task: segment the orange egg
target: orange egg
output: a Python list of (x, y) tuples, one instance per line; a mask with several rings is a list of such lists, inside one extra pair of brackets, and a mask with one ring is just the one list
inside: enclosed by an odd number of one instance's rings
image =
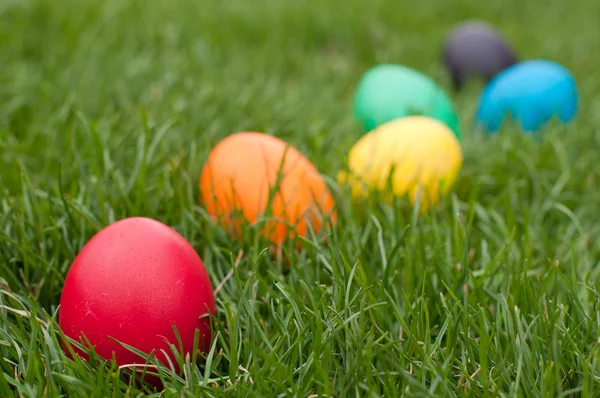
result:
[(317, 233), (321, 231), (328, 219), (335, 223), (334, 201), (323, 179), (316, 168), (297, 150), (280, 139), (263, 133), (253, 132), (239, 132), (224, 139), (213, 148), (202, 170), (199, 182), (201, 201), (210, 215), (232, 235), (239, 237), (245, 222), (254, 223), (262, 219), (261, 232), (274, 244), (281, 245), (286, 239), (298, 236), (307, 236), (309, 226)]

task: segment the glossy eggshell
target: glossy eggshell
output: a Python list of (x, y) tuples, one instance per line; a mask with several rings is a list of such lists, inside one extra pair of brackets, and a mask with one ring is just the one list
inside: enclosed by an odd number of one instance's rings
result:
[(481, 77), (487, 82), (503, 70), (517, 62), (517, 55), (500, 34), (489, 24), (479, 21), (466, 21), (455, 27), (452, 31), (444, 44), (443, 56), (444, 64), (450, 73), (455, 90), (462, 88), (468, 79), (474, 77)]
[(350, 184), (354, 198), (366, 198), (374, 191), (384, 192), (387, 188), (391, 188), (392, 196), (408, 196), (412, 204), (416, 204), (417, 195), (420, 191), (420, 208), (423, 212), (438, 203), (442, 195), (446, 195), (454, 183), (462, 165), (462, 153), (458, 140), (446, 125), (434, 119), (420, 116), (412, 116), (387, 123), (364, 136), (351, 148), (348, 158), (348, 171), (340, 172), (338, 179), (341, 184)]
[(257, 132), (241, 132), (226, 137), (213, 148), (202, 170), (199, 183), (202, 204), (213, 218), (232, 235), (239, 237), (245, 224), (255, 222), (264, 217), (261, 231), (273, 244), (280, 245), (287, 239), (298, 235), (307, 237), (309, 225), (317, 233), (325, 227), (328, 220), (335, 222), (334, 200), (318, 170), (299, 151), (282, 140), (266, 134)]
[(427, 116), (438, 120), (447, 125), (459, 139), (461, 135), (458, 116), (451, 100), (443, 89), (429, 77), (418, 71), (402, 65), (382, 64), (369, 69), (361, 78), (355, 90), (353, 101), (353, 111), (356, 118), (367, 132), (383, 124), (399, 118), (414, 115)]
[(552, 61), (544, 60), (532, 60), (519, 63), (505, 70), (496, 76), (486, 87), (481, 95), (475, 118), (475, 125), (488, 132), (493, 133), (498, 131), (507, 116), (517, 121), (522, 129), (527, 132), (533, 132), (541, 130), (544, 125), (555, 117), (563, 123), (569, 123), (576, 115), (579, 101), (575, 79), (569, 71), (561, 65)]
[[(146, 363), (143, 359), (115, 342), (111, 338), (132, 346), (147, 354), (156, 349), (155, 356), (169, 367), (169, 363), (161, 350), (166, 351), (176, 367), (176, 362), (166, 341), (179, 347), (172, 325), (177, 328), (184, 351), (189, 353), (193, 350), (195, 330), (199, 331), (201, 350), (208, 350), (211, 338), (210, 321), (206, 314), (215, 314), (215, 303), (211, 283), (203, 263), (193, 247), (179, 234), (168, 226), (148, 218), (135, 217), (121, 220), (102, 229), (82, 248), (69, 269), (63, 288), (58, 315), (60, 327), (67, 336), (86, 345), (81, 339), (82, 335), (91, 343), (97, 354), (109, 361), (114, 354), (118, 365)], [(85, 357), (84, 353), (76, 349), (81, 356)]]

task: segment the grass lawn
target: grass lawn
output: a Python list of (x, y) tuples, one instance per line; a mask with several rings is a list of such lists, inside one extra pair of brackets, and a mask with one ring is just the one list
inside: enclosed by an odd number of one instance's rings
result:
[[(171, 1), (5, 0), (0, 3), (0, 373), (0, 396), (136, 396), (153, 391), (124, 377), (127, 370), (99, 358), (72, 361), (61, 350), (57, 308), (65, 275), (78, 251), (101, 228), (124, 217), (147, 216), (171, 225), (192, 243), (206, 264), (214, 288), (224, 282), (216, 295), (218, 314), (214, 321), (214, 346), (205, 361), (184, 360), (184, 373), (177, 375), (160, 366), (165, 396), (504, 396), (600, 396), (600, 267), (600, 189), (600, 39), (597, 30), (600, 3), (596, 0), (402, 1), (284, 0)], [(452, 95), (462, 119), (464, 164), (452, 194), (439, 208), (419, 218), (405, 204), (357, 203), (334, 180), (350, 147), (363, 133), (351, 114), (352, 91), (362, 72), (379, 62), (401, 63), (422, 70), (448, 88), (451, 84), (440, 62), (440, 47), (447, 31), (457, 22), (472, 17), (488, 20), (501, 29), (523, 58), (549, 58), (571, 68), (579, 84), (582, 105), (576, 121), (568, 126), (551, 125), (537, 140), (509, 128), (489, 139), (469, 131), (481, 84), (475, 82), (466, 91)], [(222, 137), (241, 130), (263, 131), (281, 137), (302, 151), (328, 179), (336, 196), (340, 220), (325, 245), (308, 238), (299, 252), (286, 249), (284, 263), (265, 252), (266, 242), (249, 233), (245, 242), (235, 241), (210, 223), (198, 200), (198, 178), (207, 153)]]

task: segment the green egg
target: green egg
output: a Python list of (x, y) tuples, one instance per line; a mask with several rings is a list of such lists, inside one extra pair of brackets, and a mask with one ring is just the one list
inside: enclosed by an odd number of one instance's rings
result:
[(363, 75), (358, 84), (354, 95), (353, 112), (355, 116), (367, 132), (387, 122), (404, 117), (416, 115), (430, 117), (438, 120), (445, 124), (451, 129), (459, 140), (461, 136), (459, 119), (452, 102), (444, 90), (429, 77), (420, 72), (405, 66), (388, 64), (382, 64), (372, 68)]

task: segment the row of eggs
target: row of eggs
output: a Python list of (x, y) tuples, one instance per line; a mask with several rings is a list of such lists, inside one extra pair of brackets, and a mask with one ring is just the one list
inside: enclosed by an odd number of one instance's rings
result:
[[(158, 360), (177, 365), (168, 345), (179, 341), (185, 353), (192, 351), (197, 331), (200, 351), (207, 352), (211, 344), (212, 335), (209, 316), (217, 313), (211, 282), (203, 262), (189, 242), (174, 230), (156, 220), (142, 217), (133, 217), (118, 221), (102, 229), (80, 251), (69, 269), (64, 284), (59, 307), (59, 324), (65, 335), (79, 343), (91, 344), (98, 355), (106, 359), (114, 357), (118, 365), (144, 368), (144, 360), (121, 343), (127, 344), (146, 354), (154, 351)], [(235, 236), (242, 232), (243, 224), (256, 222), (265, 215), (272, 215), (262, 231), (271, 242), (278, 245), (295, 235), (307, 236), (309, 228), (320, 232), (328, 220), (335, 222), (334, 200), (324, 180), (311, 162), (292, 146), (273, 136), (255, 132), (241, 132), (229, 136), (216, 145), (210, 153), (199, 179), (201, 202), (218, 223)], [(413, 117), (399, 120), (380, 127), (374, 135), (368, 135), (353, 150), (350, 156), (357, 172), (376, 184), (383, 182), (386, 165), (380, 163), (387, 156), (398, 156), (391, 153), (373, 157), (371, 152), (379, 148), (394, 149), (399, 137), (429, 136), (436, 145), (451, 145), (459, 155), (460, 149), (453, 135), (447, 127), (433, 118)], [(415, 191), (403, 173), (395, 178), (396, 189), (410, 190), (413, 199)], [(66, 341), (62, 343), (67, 353), (87, 358), (86, 352)], [(419, 172), (417, 162), (414, 158), (406, 166), (407, 172)], [(144, 379), (160, 389), (160, 379), (149, 375)], [(425, 180), (435, 178), (435, 173), (423, 174)], [(404, 128), (418, 134), (399, 134)], [(455, 158), (454, 173), (458, 170), (459, 158)]]
[[(198, 348), (204, 353), (210, 349), (212, 336), (210, 317), (216, 315), (216, 304), (211, 282), (204, 264), (190, 243), (174, 230), (159, 221), (143, 217), (130, 217), (116, 222), (102, 229), (90, 239), (76, 257), (67, 274), (62, 291), (58, 316), (60, 326), (66, 336), (81, 344), (93, 346), (97, 355), (106, 359), (115, 358), (117, 365), (144, 370), (145, 360), (122, 344), (127, 344), (146, 354), (153, 352), (158, 360), (178, 367), (169, 345), (178, 342), (186, 354), (192, 350), (198, 332)], [(336, 217), (334, 200), (325, 182), (314, 165), (296, 149), (279, 138), (259, 132), (239, 132), (225, 138), (212, 149), (202, 170), (199, 180), (201, 203), (214, 220), (236, 237), (242, 232), (244, 224), (256, 222), (267, 215), (262, 234), (274, 244), (279, 245), (297, 235), (307, 236), (309, 229), (322, 232), (328, 220), (335, 223)], [(462, 161), (458, 141), (444, 124), (432, 118), (414, 116), (396, 120), (381, 126), (361, 139), (350, 151), (350, 172), (340, 173), (339, 180), (351, 184), (354, 193), (360, 195), (368, 194), (368, 188), (383, 188), (393, 160), (398, 158), (403, 148), (409, 152), (401, 156), (406, 161), (393, 176), (394, 193), (409, 193), (413, 201), (417, 195), (417, 185), (408, 178), (413, 173), (428, 187), (435, 200), (450, 187)], [(69, 355), (76, 354), (87, 359), (86, 352), (66, 341), (62, 344)], [(162, 384), (156, 376), (148, 375), (144, 379), (160, 389)], [(448, 184), (438, 189), (434, 182), (443, 178), (440, 173), (446, 176)], [(424, 138), (433, 145), (419, 145), (419, 137)], [(430, 158), (429, 167), (418, 158)], [(454, 157), (443, 156), (441, 152), (452, 153)], [(363, 186), (360, 179), (369, 181)]]
[[(518, 122), (522, 130), (529, 132), (539, 131), (555, 117), (562, 123), (569, 123), (575, 116), (578, 109), (578, 94), (575, 80), (568, 70), (556, 62), (541, 59), (520, 62), (500, 72), (485, 87), (480, 97), (474, 123), (476, 128), (491, 133), (497, 133), (509, 117)], [(358, 86), (354, 99), (354, 114), (365, 130), (369, 131), (384, 123), (410, 115), (423, 115), (437, 119), (447, 125), (454, 133), (459, 140), (462, 136), (460, 122), (452, 101), (443, 89), (429, 77), (409, 67), (398, 65), (385, 64), (376, 66), (364, 74)]]
[[(266, 216), (268, 220), (264, 222), (264, 236), (277, 245), (281, 244), (287, 239), (298, 235), (306, 237), (310, 229), (317, 233), (329, 222), (335, 222), (336, 218), (334, 199), (324, 180), (315, 166), (295, 148), (279, 138), (259, 132), (241, 132), (226, 137), (213, 148), (202, 171), (199, 183), (202, 202), (207, 212), (232, 235), (239, 236), (244, 223), (253, 223)], [(408, 116), (382, 124), (358, 140), (350, 150), (347, 161), (348, 169), (339, 172), (337, 180), (340, 184), (349, 186), (354, 197), (366, 199), (373, 191), (386, 193), (388, 187), (394, 196), (408, 195), (410, 201), (424, 211), (439, 202), (440, 198), (451, 188), (462, 164), (462, 153), (457, 139), (448, 127), (434, 118), (422, 116)]]
[[(158, 221), (141, 217), (133, 217), (116, 222), (99, 231), (78, 254), (67, 274), (60, 302), (59, 323), (66, 336), (81, 342), (82, 337), (91, 344), (99, 355), (107, 359), (114, 357), (120, 366), (143, 366), (144, 360), (116, 341), (128, 344), (145, 353), (155, 352), (159, 360), (177, 366), (168, 344), (180, 342), (185, 353), (193, 350), (195, 334), (199, 332), (199, 349), (205, 352), (209, 349), (212, 334), (208, 315), (215, 315), (216, 307), (211, 282), (203, 262), (189, 242), (174, 230)], [(339, 173), (338, 182), (349, 185), (353, 196), (364, 198), (373, 190), (385, 190), (391, 182), (391, 192), (396, 196), (407, 195), (411, 202), (425, 210), (435, 204), (453, 185), (462, 164), (460, 123), (449, 98), (431, 79), (411, 69), (396, 65), (380, 65), (367, 72), (360, 81), (355, 94), (354, 112), (367, 132), (351, 149), (348, 156), (348, 169)], [(212, 149), (199, 177), (201, 203), (213, 219), (234, 236), (239, 236), (246, 223), (255, 223), (265, 216), (263, 234), (274, 244), (281, 245), (286, 239), (307, 235), (309, 230), (320, 231), (336, 218), (334, 198), (316, 167), (296, 149), (279, 138), (256, 132), (240, 132), (225, 138)], [(549, 61), (528, 61), (510, 66), (500, 72), (482, 61), (490, 80), (481, 97), (476, 122), (490, 131), (497, 131), (508, 112), (518, 119), (525, 130), (536, 130), (554, 114), (567, 123), (577, 110), (577, 96), (573, 78), (565, 69)], [(468, 59), (460, 43), (466, 36), (475, 49), (479, 40), (489, 41), (474, 54), (485, 55), (488, 49), (495, 49), (511, 60), (510, 54), (498, 44), (490, 45), (494, 35), (475, 35), (471, 32), (458, 34), (449, 42), (445, 60), (450, 69), (456, 87), (463, 85), (465, 70), (481, 64)], [(65, 342), (65, 350), (85, 356), (82, 351)], [(152, 383), (159, 387), (160, 382), (151, 377)]]
[[(474, 122), (476, 128), (492, 133), (499, 131), (506, 119), (511, 118), (519, 123), (522, 130), (532, 132), (541, 130), (545, 124), (555, 118), (564, 123), (571, 121), (577, 113), (579, 102), (575, 79), (566, 67), (550, 60), (536, 59), (519, 62), (514, 51), (491, 25), (478, 21), (468, 21), (458, 25), (451, 33), (445, 43), (443, 51), (443, 61), (456, 90), (463, 88), (467, 81), (474, 76), (483, 78), (487, 84), (480, 96)], [(461, 139), (461, 127), (451, 99), (434, 80), (418, 71), (402, 65), (383, 64), (372, 68), (363, 75), (356, 90), (354, 100), (354, 114), (364, 127), (365, 131), (369, 131), (381, 124), (404, 116), (416, 114), (429, 116), (441, 121), (454, 131), (457, 138)]]

